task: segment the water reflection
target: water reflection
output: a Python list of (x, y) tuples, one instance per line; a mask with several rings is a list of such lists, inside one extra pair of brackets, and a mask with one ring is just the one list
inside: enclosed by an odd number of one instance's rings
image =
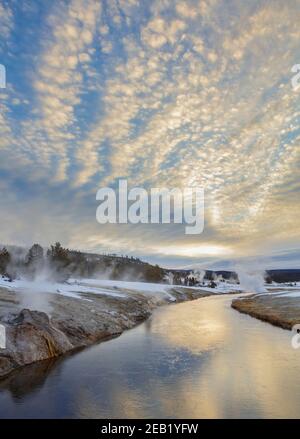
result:
[(13, 372), (7, 377), (0, 381), (0, 390), (8, 390), (13, 398), (13, 399), (20, 400), (27, 395), (39, 389), (44, 385), (45, 381), (55, 366), (56, 366), (62, 361), (62, 357), (56, 359), (51, 359), (38, 362), (19, 369)]
[(144, 418), (159, 417), (179, 418), (218, 417), (300, 417), (300, 352), (291, 349), (289, 332), (280, 329), (238, 313), (230, 308), (231, 297), (213, 297), (159, 309), (150, 320), (117, 339), (91, 348), (57, 363), (34, 365), (30, 372), (27, 368), (3, 382), (1, 388), (9, 391), (0, 393), (0, 412), (2, 417), (73, 417), (88, 418), (140, 417)]

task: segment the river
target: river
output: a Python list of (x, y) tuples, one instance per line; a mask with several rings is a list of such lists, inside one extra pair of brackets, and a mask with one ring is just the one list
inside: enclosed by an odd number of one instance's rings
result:
[(39, 363), (21, 369), (0, 384), (0, 418), (205, 418), (253, 418), (300, 417), (300, 351), (291, 348), (291, 333), (237, 312), (230, 307), (232, 296), (216, 296), (158, 308), (149, 320), (115, 339), (97, 345), (67, 357)]

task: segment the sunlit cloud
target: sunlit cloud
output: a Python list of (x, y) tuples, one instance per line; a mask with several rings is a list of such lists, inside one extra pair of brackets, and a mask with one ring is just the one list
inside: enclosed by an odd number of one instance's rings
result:
[(166, 247), (155, 247), (156, 252), (166, 256), (179, 256), (188, 257), (194, 258), (204, 256), (228, 256), (233, 253), (231, 249), (223, 247), (219, 245), (204, 245), (198, 244), (200, 245), (189, 245), (185, 246), (175, 245), (169, 245)]
[[(132, 252), (148, 258), (160, 258), (190, 262), (200, 258), (229, 258), (266, 253), (271, 256), (276, 251), (293, 249), (299, 245), (299, 195), (300, 95), (291, 88), (291, 67), (300, 61), (299, 36), (300, 5), (294, 0), (269, 2), (265, 0), (249, 2), (212, 0), (208, 1), (189, 0), (144, 2), (135, 0), (113, 1), (71, 0), (30, 7), (25, 0), (0, 2), (0, 51), (3, 61), (7, 60), (8, 88), (0, 91), (0, 130), (1, 214), (3, 227), (0, 232), (0, 242), (60, 239), (67, 245), (94, 251)], [(129, 185), (145, 187), (172, 187), (200, 186), (205, 188), (205, 229), (203, 234), (192, 238), (185, 236), (182, 227), (103, 227), (95, 222), (95, 195), (100, 186), (114, 185), (119, 178), (127, 178)], [(25, 56), (18, 60), (15, 47), (24, 47)], [(16, 16), (23, 26), (15, 27)]]

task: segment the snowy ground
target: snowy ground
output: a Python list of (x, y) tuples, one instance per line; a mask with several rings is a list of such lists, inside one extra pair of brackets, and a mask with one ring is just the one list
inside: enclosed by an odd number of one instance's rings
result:
[[(72, 278), (63, 283), (54, 283), (42, 280), (31, 281), (25, 280), (15, 280), (9, 283), (8, 279), (0, 277), (0, 287), (26, 293), (54, 293), (82, 300), (89, 300), (82, 295), (82, 293), (87, 293), (113, 297), (118, 298), (125, 298), (131, 294), (138, 293), (159, 298), (167, 297), (171, 301), (175, 300), (172, 294), (172, 289), (179, 291), (186, 288), (219, 294), (222, 293), (239, 292), (243, 292), (243, 288), (237, 284), (232, 284), (228, 282), (218, 282), (215, 288), (209, 288), (209, 282), (197, 287), (190, 287), (174, 285), (139, 282), (134, 282), (114, 280), (90, 279), (76, 279)], [(287, 284), (279, 284), (265, 285), (267, 292), (262, 294), (269, 294), (270, 292), (275, 295), (284, 295), (292, 297), (300, 297), (300, 282), (295, 285)]]
[(299, 298), (300, 298), (300, 290), (296, 291), (288, 291), (280, 295), (280, 297), (285, 296), (283, 297)]
[(300, 289), (300, 282), (282, 283), (277, 283), (273, 282), (272, 284), (267, 284), (266, 286), (268, 290), (278, 289), (285, 290)]
[(15, 280), (11, 282), (8, 282), (7, 279), (0, 278), (0, 287), (10, 289), (14, 291), (28, 293), (57, 293), (69, 297), (86, 300), (80, 293), (85, 293), (85, 292), (112, 296), (117, 297), (123, 297), (126, 295), (116, 292), (86, 285), (78, 281), (59, 283), (38, 280), (34, 281), (22, 280)]
[(183, 288), (189, 288), (195, 290), (200, 290), (212, 293), (226, 293), (234, 291), (241, 292), (241, 286), (220, 281), (216, 288), (211, 288), (206, 285), (197, 287), (187, 287), (174, 285), (138, 282), (134, 282), (111, 280), (87, 279), (70, 279), (66, 282), (62, 283), (53, 283), (42, 280), (31, 281), (25, 280), (15, 280), (10, 282), (5, 278), (0, 278), (0, 287), (16, 291), (37, 293), (41, 292), (46, 293), (57, 293), (69, 297), (87, 300), (80, 293), (88, 293), (104, 295), (123, 298), (129, 295), (130, 292), (135, 293), (148, 294), (155, 297), (161, 297), (166, 296), (171, 300), (175, 300), (172, 294), (172, 289), (176, 288), (177, 291)]
[(177, 285), (163, 284), (140, 282), (134, 282), (114, 280), (86, 279), (77, 280), (75, 279), (70, 279), (69, 283), (73, 285), (82, 285), (84, 288), (88, 288), (92, 287), (100, 291), (104, 290), (108, 291), (115, 290), (121, 291), (123, 290), (127, 292), (131, 291), (158, 296), (166, 295), (172, 298), (172, 289), (180, 290), (186, 288), (194, 290), (199, 290), (212, 293), (227, 293), (235, 291), (238, 292), (243, 292), (239, 285), (222, 282), (218, 283), (216, 288), (212, 288), (208, 287), (208, 282), (206, 285), (193, 287), (189, 286), (181, 286)]
[(263, 296), (270, 296), (270, 295), (275, 298), (281, 297), (300, 298), (300, 282), (293, 282), (291, 283), (284, 283), (280, 284), (280, 283), (265, 284), (265, 292), (260, 292), (255, 295), (262, 297)]
[(281, 291), (272, 292), (272, 296), (279, 297), (284, 297), (299, 298), (300, 296), (300, 287), (297, 288), (291, 289), (284, 289)]

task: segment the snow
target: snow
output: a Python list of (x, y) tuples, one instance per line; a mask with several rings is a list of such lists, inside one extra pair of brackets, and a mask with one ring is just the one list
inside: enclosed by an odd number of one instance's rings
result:
[(10, 282), (5, 278), (0, 278), (0, 287), (17, 291), (29, 293), (39, 293), (60, 294), (67, 297), (84, 300), (89, 300), (80, 294), (87, 293), (118, 298), (125, 298), (132, 293), (139, 293), (148, 295), (159, 298), (167, 297), (171, 301), (176, 301), (172, 294), (172, 289), (175, 288), (180, 291), (181, 288), (187, 288), (195, 290), (199, 290), (212, 293), (226, 293), (234, 291), (238, 292), (242, 291), (239, 285), (222, 282), (218, 283), (216, 288), (209, 288), (207, 285), (198, 287), (191, 287), (165, 284), (161, 284), (141, 282), (134, 282), (114, 280), (86, 279), (71, 279), (67, 282), (61, 283), (52, 283), (48, 281), (30, 281), (21, 279)]
[(268, 292), (264, 293), (259, 293), (255, 295), (260, 297), (264, 296), (279, 297), (287, 297), (296, 298), (300, 297), (300, 286), (298, 282), (298, 287), (293, 286), (289, 286), (289, 287), (286, 285), (282, 288), (279, 283), (274, 292), (274, 288), (269, 288), (269, 285), (268, 288)]
[(266, 287), (269, 289), (278, 289), (276, 288), (285, 289), (299, 289), (300, 287), (300, 282), (294, 282), (280, 283), (272, 282), (272, 284), (266, 284)]
[(123, 296), (130, 293), (130, 292), (146, 294), (157, 297), (167, 296), (170, 300), (174, 301), (175, 299), (169, 291), (172, 287), (171, 285), (163, 284), (159, 284), (140, 282), (119, 281), (115, 280), (84, 279), (78, 280), (74, 279), (70, 279), (70, 284), (76, 283), (82, 285), (90, 291), (91, 287), (94, 289), (95, 293), (102, 294), (103, 291), (107, 294), (117, 295), (111, 291), (115, 289), (124, 292)]
[(224, 294), (233, 293), (231, 292), (241, 293), (244, 291), (242, 287), (240, 285), (236, 284), (227, 283), (223, 282), (219, 282), (215, 288), (211, 288), (207, 286), (189, 287), (187, 288), (191, 288), (207, 292), (219, 294), (221, 293)]
[(276, 297), (287, 297), (296, 298), (300, 298), (300, 292), (298, 288), (298, 291), (294, 291), (288, 290), (284, 292), (277, 294), (276, 293)]
[[(0, 278), (0, 287), (13, 290), (14, 291), (29, 293), (39, 293), (37, 292), (46, 293), (52, 293), (61, 294), (65, 296), (74, 298), (79, 299), (83, 299), (80, 295), (75, 292), (76, 288), (70, 289), (66, 284), (62, 283), (55, 283), (44, 281), (30, 281), (22, 279), (15, 280), (11, 282), (4, 278)], [(82, 292), (82, 290), (79, 291)]]
[(74, 279), (70, 279), (69, 282), (71, 283), (76, 282), (85, 285), (92, 285), (96, 287), (105, 288), (117, 288), (138, 291), (152, 292), (153, 291), (162, 292), (167, 288), (171, 288), (173, 285), (164, 284), (160, 284), (140, 282), (121, 281), (117, 280), (113, 280), (91, 279), (84, 279), (78, 280)]
[[(211, 288), (206, 285), (204, 286), (187, 286), (164, 284), (153, 283), (111, 280), (89, 279), (83, 279), (78, 282), (83, 285), (89, 285), (102, 288), (116, 288), (122, 290), (122, 289), (145, 293), (158, 294), (163, 294), (168, 295), (172, 297), (171, 290), (175, 288), (177, 290), (183, 288), (187, 288), (195, 290), (199, 290), (212, 293), (228, 293), (233, 291), (242, 292), (240, 285), (227, 283), (227, 282), (218, 282), (216, 288)], [(70, 283), (77, 281), (74, 279), (70, 279)]]

